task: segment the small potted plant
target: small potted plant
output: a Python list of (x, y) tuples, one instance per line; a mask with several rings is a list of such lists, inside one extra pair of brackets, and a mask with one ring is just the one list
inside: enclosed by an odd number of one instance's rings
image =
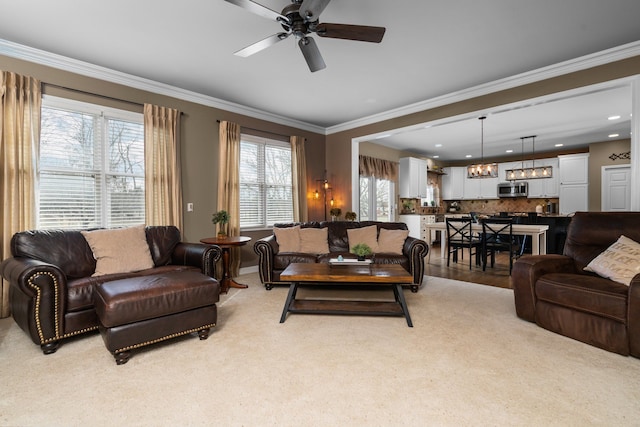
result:
[(365, 256), (370, 255), (373, 253), (373, 252), (369, 245), (368, 245), (364, 243), (358, 243), (351, 248), (350, 252), (356, 255), (357, 255), (358, 262), (359, 261), (363, 261), (365, 260)]
[(355, 221), (357, 217), (356, 213), (352, 211), (349, 211), (345, 213), (345, 220), (350, 221)]
[(219, 224), (218, 233), (218, 238), (223, 238), (227, 237), (227, 225), (230, 219), (230, 216), (228, 212), (224, 210), (221, 210), (213, 214), (212, 219), (212, 224)]
[(336, 221), (341, 214), (341, 209), (336, 207), (334, 207), (330, 209), (330, 214), (332, 218), (333, 221)]

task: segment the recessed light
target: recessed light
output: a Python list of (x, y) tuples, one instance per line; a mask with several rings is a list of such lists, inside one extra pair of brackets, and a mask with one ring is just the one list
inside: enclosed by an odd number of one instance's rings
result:
[(440, 157), (439, 155), (436, 155), (432, 156), (432, 158), (436, 159)]
[(435, 147), (438, 148), (442, 147), (442, 144), (435, 144)]
[(506, 153), (511, 153), (514, 151), (512, 149), (508, 149), (507, 151), (506, 149)]
[(615, 133), (611, 134), (609, 134), (608, 137), (610, 138), (614, 138), (619, 136), (619, 134)]
[(473, 155), (469, 155), (469, 154), (464, 157), (469, 158), (473, 157), (471, 156)]
[(609, 117), (608, 116), (608, 120), (617, 120), (621, 118), (621, 116), (619, 115), (613, 115)]
[(559, 143), (554, 145), (556, 146), (554, 147), (561, 147), (565, 144)]

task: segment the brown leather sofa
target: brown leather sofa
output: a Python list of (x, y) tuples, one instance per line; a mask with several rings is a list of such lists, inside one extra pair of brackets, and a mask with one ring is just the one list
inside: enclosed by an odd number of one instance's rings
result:
[[(262, 282), (268, 290), (272, 288), (274, 284), (289, 284), (280, 280), (280, 273), (291, 263), (307, 263), (326, 262), (341, 255), (345, 257), (354, 257), (349, 252), (349, 246), (347, 230), (350, 229), (376, 225), (379, 233), (380, 228), (392, 230), (407, 230), (407, 225), (401, 222), (355, 221), (324, 221), (320, 222), (278, 224), (274, 227), (290, 227), (298, 224), (303, 228), (328, 228), (328, 236), (329, 254), (315, 254), (291, 252), (285, 253), (279, 252), (279, 246), (274, 235), (258, 240), (254, 245), (254, 251), (259, 257), (259, 273)], [(424, 273), (424, 259), (428, 252), (427, 242), (408, 236), (404, 243), (402, 254), (376, 253), (373, 259), (373, 263), (386, 264), (401, 264), (413, 277), (413, 284), (410, 289), (415, 293), (422, 284)]]
[(0, 264), (0, 273), (10, 284), (10, 306), (14, 320), (30, 336), (34, 343), (39, 344), (46, 355), (57, 350), (60, 340), (98, 329), (99, 322), (94, 305), (94, 289), (101, 284), (122, 279), (158, 275), (170, 275), (175, 277), (177, 272), (197, 272), (215, 278), (215, 265), (221, 254), (221, 249), (217, 246), (181, 242), (180, 230), (172, 226), (150, 226), (145, 228), (146, 237), (154, 264), (153, 268), (135, 272), (113, 274), (91, 277), (95, 270), (96, 264), (92, 250), (80, 230), (39, 230), (16, 233), (12, 238), (11, 247), (13, 257), (5, 260)]
[(517, 315), (546, 329), (615, 353), (640, 357), (640, 274), (632, 279), (630, 286), (607, 279), (583, 270), (590, 262), (623, 235), (640, 243), (640, 212), (576, 212), (569, 225), (563, 255), (549, 255), (523, 256), (514, 263), (512, 278)]

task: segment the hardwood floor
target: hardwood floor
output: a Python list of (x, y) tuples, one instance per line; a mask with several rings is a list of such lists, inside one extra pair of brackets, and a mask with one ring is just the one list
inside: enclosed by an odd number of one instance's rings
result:
[(436, 244), (429, 250), (432, 251), (430, 261), (428, 255), (425, 259), (425, 272), (427, 275), (469, 282), (477, 283), (504, 288), (512, 289), (509, 273), (509, 262), (507, 254), (497, 254), (494, 269), (487, 265), (486, 271), (483, 271), (481, 266), (477, 266), (473, 262), (471, 271), (469, 270), (468, 253), (463, 260), (459, 258), (458, 263), (451, 262), (448, 268), (446, 258), (440, 258), (440, 246)]

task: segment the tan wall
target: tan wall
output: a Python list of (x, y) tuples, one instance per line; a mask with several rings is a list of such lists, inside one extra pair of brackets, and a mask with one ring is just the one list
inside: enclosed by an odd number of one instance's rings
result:
[[(325, 157), (325, 136), (303, 130), (265, 121), (207, 106), (99, 80), (0, 55), (0, 69), (35, 77), (43, 82), (137, 103), (150, 103), (178, 109), (183, 113), (181, 126), (183, 195), (185, 204), (189, 202), (194, 204), (194, 212), (184, 212), (184, 224), (183, 237), (185, 241), (197, 242), (201, 238), (213, 235), (215, 230), (211, 220), (212, 213), (216, 211), (218, 158), (218, 120), (227, 120), (236, 122), (243, 126), (283, 135), (299, 135), (307, 138), (306, 153), (309, 195), (315, 184), (312, 180), (324, 173)], [(71, 91), (57, 89), (45, 86), (45, 93), (99, 104), (142, 112), (142, 107), (128, 103), (108, 100), (97, 96), (90, 96)], [(251, 242), (243, 250), (243, 267), (256, 264)], [(247, 233), (254, 238), (263, 236), (266, 232)], [(311, 218), (318, 215), (309, 201)]]
[(327, 136), (327, 170), (330, 175), (342, 177), (338, 182), (346, 187), (339, 189), (343, 195), (342, 203), (351, 206), (351, 139), (382, 132), (485, 109), (581, 87), (640, 74), (640, 56), (631, 58), (541, 81), (427, 110), (333, 134)]
[(631, 142), (629, 138), (615, 141), (608, 141), (590, 144), (589, 149), (589, 211), (601, 211), (601, 195), (602, 187), (601, 176), (602, 166), (629, 164), (631, 159), (620, 159), (614, 160), (609, 157), (613, 154), (618, 154), (630, 152), (631, 146)]

